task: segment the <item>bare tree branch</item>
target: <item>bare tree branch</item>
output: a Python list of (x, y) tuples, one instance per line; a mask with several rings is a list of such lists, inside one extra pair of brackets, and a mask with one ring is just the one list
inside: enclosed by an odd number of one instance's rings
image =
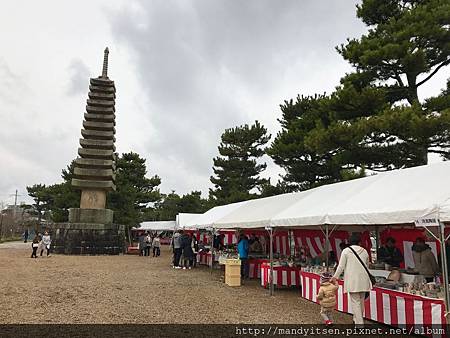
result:
[(415, 85), (418, 87), (428, 81), (432, 77), (443, 67), (449, 64), (450, 64), (450, 59), (447, 59), (447, 60), (443, 62), (438, 66), (435, 69), (431, 74), (421, 81)]

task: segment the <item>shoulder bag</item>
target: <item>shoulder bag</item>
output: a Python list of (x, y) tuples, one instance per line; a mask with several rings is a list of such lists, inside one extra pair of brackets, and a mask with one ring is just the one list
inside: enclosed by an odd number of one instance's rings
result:
[[(374, 276), (370, 273), (367, 267), (356, 252), (351, 246), (348, 246), (348, 248), (352, 251), (359, 261), (364, 268), (367, 273), (372, 284), (373, 287), (376, 283), (376, 280)], [(369, 294), (369, 292), (366, 292), (365, 297), (366, 298), (368, 298)]]

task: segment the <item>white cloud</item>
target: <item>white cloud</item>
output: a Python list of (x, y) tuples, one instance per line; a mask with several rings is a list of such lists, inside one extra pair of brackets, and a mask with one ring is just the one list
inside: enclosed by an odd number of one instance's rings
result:
[[(174, 190), (181, 193), (197, 190), (208, 191), (213, 157), (217, 155), (217, 146), (223, 129), (260, 120), (274, 137), (279, 127), (277, 120), (280, 116), (279, 104), (299, 94), (311, 94), (332, 90), (349, 67), (333, 48), (348, 37), (358, 37), (366, 29), (355, 17), (355, 1), (248, 0), (244, 1), (214, 0), (93, 1), (85, 2), (53, 0), (43, 2), (15, 1), (5, 2), (0, 15), (0, 43), (3, 47), (0, 62), (0, 149), (2, 156), (0, 171), (0, 200), (7, 200), (17, 187), (21, 194), (26, 194), (25, 187), (34, 183), (52, 183), (60, 180), (60, 172), (76, 155), (90, 77), (100, 76), (104, 47), (110, 46), (109, 76), (117, 83), (117, 147), (119, 152), (135, 151), (147, 159), (150, 173), (161, 175), (163, 192)], [(440, 76), (438, 83), (432, 83), (423, 90), (423, 96), (435, 92), (446, 84)], [(269, 166), (265, 176), (277, 177), (280, 170), (268, 158)]]

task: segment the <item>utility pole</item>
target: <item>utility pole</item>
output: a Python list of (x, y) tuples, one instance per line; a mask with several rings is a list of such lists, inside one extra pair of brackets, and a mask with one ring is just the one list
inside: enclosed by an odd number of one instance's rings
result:
[(16, 188), (15, 193), (14, 206), (13, 217), (15, 223), (16, 220), (16, 215), (17, 201), (18, 191)]
[(13, 216), (13, 220), (16, 221), (17, 202), (18, 196), (22, 196), (18, 194), (18, 190), (16, 189), (14, 194), (9, 195), (11, 196), (14, 196), (14, 205)]

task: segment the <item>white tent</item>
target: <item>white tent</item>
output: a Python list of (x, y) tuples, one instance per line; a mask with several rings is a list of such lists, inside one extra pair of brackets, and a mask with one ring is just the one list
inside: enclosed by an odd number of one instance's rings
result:
[(325, 186), (315, 193), (293, 205), (273, 217), (271, 224), (277, 226), (330, 224), (363, 225), (379, 225), (413, 223), (417, 218), (434, 213), (444, 222), (450, 221), (450, 161), (430, 165), (392, 171), (361, 179)]
[(281, 195), (244, 202), (240, 205), (213, 222), (215, 228), (242, 228), (272, 226), (280, 227), (309, 226), (329, 224), (348, 225), (380, 225), (413, 223), (415, 219), (425, 215), (435, 214), (444, 222), (450, 222), (450, 162), (443, 162), (435, 164), (386, 172), (363, 178), (323, 186), (299, 193)]
[(187, 227), (192, 227), (198, 229), (205, 229), (212, 226), (217, 221), (243, 205), (248, 202), (246, 201), (241, 202), (215, 207), (200, 215), (199, 216), (187, 221), (185, 225)]
[(203, 214), (189, 213), (180, 213), (176, 216), (176, 220), (177, 228), (186, 229), (190, 229), (193, 227), (188, 224), (192, 224), (190, 222), (201, 215)]
[(176, 226), (176, 222), (174, 221), (153, 221), (151, 222), (144, 222), (140, 223), (140, 227), (136, 228), (133, 228), (133, 230), (157, 231), (174, 231), (174, 230)]
[[(382, 225), (410, 224), (424, 216), (433, 216), (443, 222), (450, 222), (450, 161), (423, 166), (386, 172), (359, 179), (327, 185), (299, 193), (281, 195), (244, 202), (239, 206), (224, 213), (222, 217), (212, 221), (214, 228), (290, 227), (311, 226), (325, 226), (326, 235), (328, 239), (328, 225), (371, 225), (375, 226)], [(446, 308), (450, 309), (447, 284), (448, 283), (444, 242), (445, 237), (442, 225), (439, 229), (439, 240), (441, 244), (441, 255), (444, 279), (445, 298)], [(273, 292), (273, 284), (271, 283), (271, 295)]]
[(249, 200), (240, 204), (239, 207), (232, 209), (234, 210), (227, 209), (228, 213), (221, 218), (214, 221), (214, 227), (219, 227), (223, 229), (240, 227), (245, 228), (259, 228), (267, 226), (271, 224), (271, 218), (283, 210), (297, 202), (300, 199), (308, 195), (308, 191), (302, 194), (296, 193), (285, 194), (264, 198)]

